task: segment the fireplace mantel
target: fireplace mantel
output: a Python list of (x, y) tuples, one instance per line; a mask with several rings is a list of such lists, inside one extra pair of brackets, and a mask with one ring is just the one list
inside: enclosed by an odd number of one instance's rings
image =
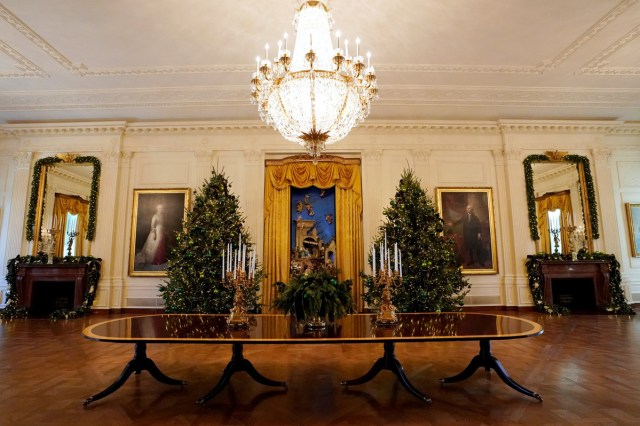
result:
[(32, 308), (34, 304), (34, 286), (39, 285), (53, 286), (63, 283), (73, 283), (73, 306), (68, 308), (77, 308), (83, 303), (87, 286), (88, 278), (88, 264), (84, 263), (67, 264), (61, 263), (55, 263), (53, 264), (19, 264), (16, 277), (16, 286), (18, 297), (18, 307)]
[(586, 260), (572, 261), (568, 260), (564, 261), (556, 260), (540, 260), (540, 270), (542, 277), (542, 281), (545, 304), (549, 306), (554, 305), (553, 294), (553, 279), (592, 279), (593, 283), (593, 289), (587, 289), (595, 292), (595, 301), (598, 310), (604, 311), (611, 302), (610, 283), (609, 269), (610, 265), (610, 261), (600, 260)]

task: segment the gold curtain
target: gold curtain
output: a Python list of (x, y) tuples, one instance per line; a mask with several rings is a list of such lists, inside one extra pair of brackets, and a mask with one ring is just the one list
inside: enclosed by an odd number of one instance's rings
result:
[(83, 240), (81, 237), (84, 233), (87, 227), (88, 221), (88, 210), (89, 202), (79, 197), (56, 193), (54, 201), (53, 218), (54, 228), (61, 230), (56, 242), (55, 253), (56, 256), (64, 256), (65, 252), (64, 242), (66, 229), (67, 213), (74, 215), (78, 215), (77, 224), (77, 229), (78, 235), (75, 240), (76, 242), (76, 253), (83, 253)]
[(540, 246), (541, 250), (547, 253), (553, 253), (552, 241), (550, 239), (550, 232), (548, 220), (548, 212), (560, 209), (561, 211), (560, 219), (561, 253), (569, 253), (569, 243), (568, 226), (573, 226), (573, 216), (570, 191), (560, 191), (558, 192), (544, 194), (543, 196), (536, 198), (536, 202), (538, 215), (538, 223), (540, 238)]
[(264, 282), (262, 301), (266, 307), (270, 307), (275, 297), (274, 282), (288, 282), (290, 267), (290, 187), (304, 188), (314, 186), (324, 189), (336, 186), (336, 240), (337, 248), (336, 265), (339, 271), (339, 280), (351, 279), (353, 283), (352, 294), (358, 310), (362, 310), (363, 304), (361, 298), (362, 286), (359, 274), (363, 269), (362, 189), (360, 165), (359, 159), (347, 159), (329, 156), (315, 165), (310, 161), (295, 157), (281, 160), (267, 161), (265, 175), (264, 242), (264, 267), (267, 274)]

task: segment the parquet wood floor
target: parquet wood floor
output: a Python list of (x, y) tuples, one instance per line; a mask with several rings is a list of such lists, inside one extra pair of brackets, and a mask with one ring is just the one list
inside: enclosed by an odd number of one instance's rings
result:
[(362, 375), (382, 353), (382, 345), (246, 345), (245, 354), (265, 376), (290, 382), (287, 393), (257, 384), (244, 373), (234, 374), (230, 385), (204, 407), (194, 403), (217, 382), (230, 357), (230, 347), (211, 345), (149, 345), (148, 354), (167, 375), (190, 382), (183, 389), (158, 383), (146, 372), (132, 377), (114, 394), (83, 408), (84, 399), (112, 383), (133, 355), (133, 345), (89, 341), (83, 338), (81, 330), (90, 324), (117, 317), (97, 314), (86, 318), (53, 322), (47, 319), (12, 320), (0, 323), (0, 425), (360, 425), (453, 425), (460, 424), (603, 425), (640, 424), (640, 315), (633, 317), (582, 315), (551, 317), (530, 312), (509, 313), (539, 322), (545, 327), (545, 334), (533, 338), (492, 342), (493, 352), (515, 380), (544, 396), (544, 403), (511, 390), (495, 375), (480, 370), (468, 381), (441, 386), (436, 379), (460, 372), (478, 351), (478, 342), (408, 343), (396, 345), (396, 353), (413, 385), (433, 398), (433, 404), (425, 404), (407, 392), (390, 372), (384, 370), (371, 382), (343, 390), (339, 381)]

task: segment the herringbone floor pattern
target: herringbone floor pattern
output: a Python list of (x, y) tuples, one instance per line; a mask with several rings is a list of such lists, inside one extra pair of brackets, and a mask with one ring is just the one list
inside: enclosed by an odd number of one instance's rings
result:
[(81, 319), (53, 322), (47, 319), (14, 320), (0, 323), (0, 425), (326, 425), (447, 425), (462, 424), (601, 425), (640, 424), (640, 316), (626, 317), (583, 315), (552, 317), (529, 312), (509, 313), (542, 323), (546, 333), (537, 337), (492, 343), (493, 352), (515, 380), (544, 396), (544, 403), (516, 392), (502, 383), (496, 375), (479, 371), (467, 381), (441, 386), (436, 379), (458, 373), (478, 351), (478, 342), (396, 344), (396, 353), (413, 385), (434, 399), (429, 406), (409, 394), (389, 372), (383, 371), (371, 382), (345, 390), (339, 385), (339, 381), (362, 375), (382, 353), (382, 345), (246, 345), (244, 354), (266, 377), (289, 382), (289, 391), (285, 392), (257, 384), (244, 373), (235, 374), (230, 385), (204, 407), (194, 402), (213, 387), (230, 357), (230, 347), (211, 345), (149, 345), (148, 354), (167, 375), (190, 382), (183, 389), (158, 383), (147, 372), (131, 377), (121, 389), (84, 409), (82, 403), (85, 398), (103, 389), (115, 379), (133, 355), (133, 345), (96, 342), (84, 339), (80, 331), (90, 324), (118, 316), (94, 315)]

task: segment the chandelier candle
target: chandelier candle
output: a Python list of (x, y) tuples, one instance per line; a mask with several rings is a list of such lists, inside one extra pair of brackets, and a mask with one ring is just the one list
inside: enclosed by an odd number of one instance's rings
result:
[(342, 139), (369, 115), (371, 101), (378, 98), (377, 78), (369, 56), (367, 67), (359, 53), (360, 38), (356, 42), (356, 58), (349, 57), (348, 40), (344, 40), (345, 52), (340, 47), (341, 32), (336, 32), (337, 46), (333, 48), (331, 33), (333, 21), (325, 0), (304, 0), (296, 13), (294, 23), (297, 32), (294, 52), (289, 52), (287, 43), (288, 35), (284, 33), (284, 49), (278, 43), (278, 57), (271, 63), (268, 56), (268, 44), (265, 50), (265, 58), (257, 61), (257, 68), (251, 79), (251, 91), (252, 101), (257, 104), (260, 118), (280, 132), (284, 138), (303, 146), (315, 163), (326, 146)]

